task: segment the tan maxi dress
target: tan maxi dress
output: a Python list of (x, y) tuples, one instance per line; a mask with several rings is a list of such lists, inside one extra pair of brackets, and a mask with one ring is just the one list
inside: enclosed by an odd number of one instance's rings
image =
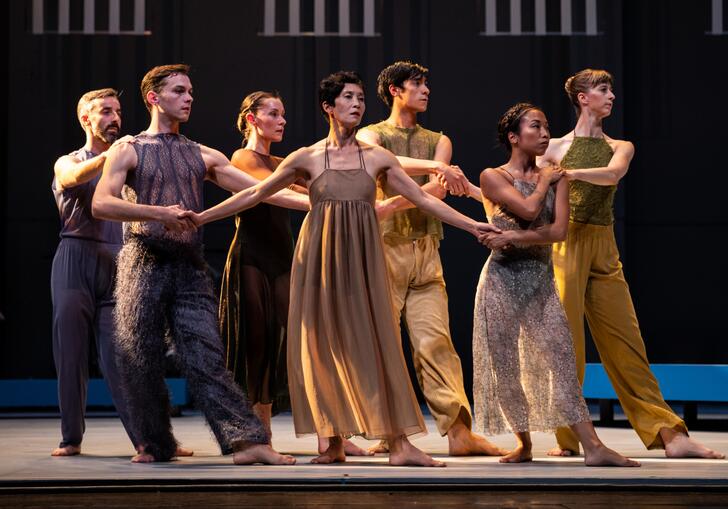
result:
[(374, 208), (376, 184), (366, 171), (360, 149), (360, 169), (330, 169), (326, 153), (324, 172), (309, 185), (311, 209), (301, 228), (293, 259), (288, 327), (288, 362), (289, 386), (296, 436), (315, 433), (322, 437), (359, 435), (369, 439), (424, 433), (426, 429), (408, 374), (402, 350), (399, 329), (393, 317), (380, 229)]

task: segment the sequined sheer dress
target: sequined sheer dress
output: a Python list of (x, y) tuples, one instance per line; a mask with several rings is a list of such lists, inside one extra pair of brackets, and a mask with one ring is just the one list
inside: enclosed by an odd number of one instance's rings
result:
[(380, 230), (374, 207), (376, 184), (364, 168), (364, 160), (360, 157), (361, 167), (354, 169), (326, 169), (309, 186), (311, 209), (302, 226), (294, 254), (291, 276), (291, 293), (288, 324), (288, 364), (289, 386), (295, 429), (297, 436), (315, 433), (323, 437), (359, 435), (369, 439), (423, 433), (426, 429), (406, 368), (398, 327), (393, 316)]
[[(481, 273), (475, 300), (473, 341), (475, 428), (487, 434), (500, 434), (508, 432), (551, 431), (558, 427), (588, 421), (590, 417), (577, 380), (573, 347), (568, 324), (555, 287), (550, 245), (514, 246), (492, 252)], [(532, 222), (524, 221), (498, 204), (488, 221), (503, 230), (533, 229), (553, 221), (555, 192), (552, 186), (547, 194), (543, 208), (538, 218)], [(528, 196), (535, 190), (535, 184), (516, 179), (512, 184), (524, 196)]]

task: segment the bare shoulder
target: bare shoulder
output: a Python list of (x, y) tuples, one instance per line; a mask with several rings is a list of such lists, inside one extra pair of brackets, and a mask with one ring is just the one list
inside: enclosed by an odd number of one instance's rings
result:
[(107, 152), (107, 159), (111, 159), (115, 161), (125, 163), (132, 162), (136, 165), (137, 156), (136, 151), (133, 146), (132, 142), (120, 142), (112, 145)]
[(378, 145), (376, 145), (360, 142), (360, 146), (364, 154), (375, 161), (377, 164), (388, 165), (397, 164), (397, 159), (391, 152)]
[(378, 133), (371, 129), (365, 127), (357, 131), (356, 137), (358, 141), (362, 143), (366, 143), (374, 145), (380, 145), (380, 138)]
[(437, 145), (440, 146), (452, 146), (452, 142), (450, 138), (445, 134), (441, 134), (438, 140)]
[(500, 173), (502, 172), (495, 168), (488, 167), (483, 170), (480, 174), (480, 181), (481, 187), (494, 186), (492, 185), (501, 184), (508, 180)]
[(256, 165), (256, 159), (252, 150), (241, 148), (234, 152), (230, 160), (237, 167), (242, 169), (242, 168)]
[(615, 139), (610, 137), (605, 134), (605, 139), (608, 143), (614, 152), (621, 151), (630, 155), (634, 153), (634, 146), (632, 142), (625, 140)]

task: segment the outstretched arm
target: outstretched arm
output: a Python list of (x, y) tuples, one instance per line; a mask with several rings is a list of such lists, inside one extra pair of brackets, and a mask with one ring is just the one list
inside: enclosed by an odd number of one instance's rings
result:
[(127, 173), (137, 165), (137, 157), (134, 148), (128, 143), (122, 143), (109, 149), (104, 166), (102, 176), (96, 188), (92, 201), (92, 213), (95, 218), (118, 221), (155, 221), (162, 222), (168, 230), (178, 231), (196, 228), (189, 220), (178, 218), (179, 213), (183, 210), (177, 205), (166, 207), (131, 203), (121, 198), (121, 191), (126, 180)]
[[(244, 189), (217, 205), (198, 214), (188, 211), (181, 215), (191, 218), (199, 226), (234, 214), (251, 207), (271, 197), (274, 193), (278, 192), (294, 182), (298, 176), (297, 167), (301, 158), (302, 149), (288, 156), (268, 178)], [(309, 197), (288, 191), (298, 197), (304, 197), (307, 201)], [(245, 174), (235, 169), (239, 173)]]
[[(260, 181), (248, 174), (238, 169), (220, 152), (205, 146), (201, 146), (202, 157), (208, 169), (206, 178), (221, 187), (235, 193), (257, 185)], [(292, 209), (308, 211), (310, 207), (309, 199), (306, 195), (287, 189), (281, 189), (276, 195), (267, 195), (263, 201), (279, 206)]]
[(483, 196), (492, 202), (506, 206), (513, 213), (524, 220), (531, 221), (537, 218), (543, 206), (543, 202), (551, 182), (552, 167), (541, 168), (536, 188), (532, 194), (526, 197), (516, 190), (508, 179), (498, 171), (493, 169), (487, 169), (482, 172), (480, 177), (481, 189)]
[(582, 169), (573, 169), (565, 170), (566, 177), (570, 180), (578, 180), (587, 182), (598, 185), (616, 185), (626, 174), (634, 154), (634, 145), (628, 141), (619, 141), (610, 160), (609, 164), (605, 167), (601, 167)]
[(492, 241), (490, 247), (496, 249), (501, 248), (508, 244), (531, 245), (551, 244), (562, 241), (566, 238), (568, 229), (569, 213), (568, 180), (562, 178), (556, 185), (555, 208), (555, 215), (553, 223), (547, 224), (534, 229), (526, 230), (511, 230), (505, 231), (499, 236)]
[(487, 223), (480, 223), (456, 211), (440, 200), (424, 192), (402, 169), (395, 158), (387, 152), (383, 151), (376, 156), (381, 158), (384, 169), (387, 173), (388, 182), (394, 190), (412, 202), (415, 206), (447, 223), (469, 232), (482, 241), (485, 236), (500, 231)]

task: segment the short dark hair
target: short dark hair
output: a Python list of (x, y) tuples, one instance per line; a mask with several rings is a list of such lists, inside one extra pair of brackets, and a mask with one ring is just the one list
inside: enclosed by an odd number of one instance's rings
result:
[(508, 135), (511, 131), (516, 134), (520, 134), (520, 124), (523, 117), (526, 113), (532, 110), (542, 111), (540, 108), (530, 103), (522, 102), (516, 104), (508, 109), (500, 119), (497, 126), (497, 136), (500, 143), (506, 150), (510, 154), (512, 150)]
[(81, 116), (88, 114), (93, 100), (109, 97), (119, 98), (119, 94), (114, 88), (103, 88), (101, 89), (89, 91), (82, 95), (77, 104), (77, 117), (83, 128), (83, 124), (81, 121)]
[(169, 77), (178, 74), (182, 74), (189, 75), (190, 70), (190, 66), (186, 64), (172, 64), (168, 65), (157, 66), (148, 71), (142, 80), (140, 88), (144, 103), (147, 109), (151, 112), (151, 105), (147, 100), (147, 94), (149, 91), (160, 92), (164, 85), (164, 81)]
[(324, 116), (328, 120), (328, 115), (323, 108), (324, 103), (333, 105), (336, 98), (340, 95), (346, 84), (355, 84), (359, 86), (364, 90), (365, 87), (362, 79), (358, 73), (353, 71), (345, 71), (341, 70), (331, 74), (322, 80), (319, 87), (319, 105)]
[(429, 73), (427, 68), (419, 64), (408, 61), (397, 61), (381, 71), (377, 79), (377, 93), (381, 100), (391, 108), (393, 104), (393, 98), (389, 91), (389, 86), (403, 87), (405, 81), (413, 79), (427, 78)]

